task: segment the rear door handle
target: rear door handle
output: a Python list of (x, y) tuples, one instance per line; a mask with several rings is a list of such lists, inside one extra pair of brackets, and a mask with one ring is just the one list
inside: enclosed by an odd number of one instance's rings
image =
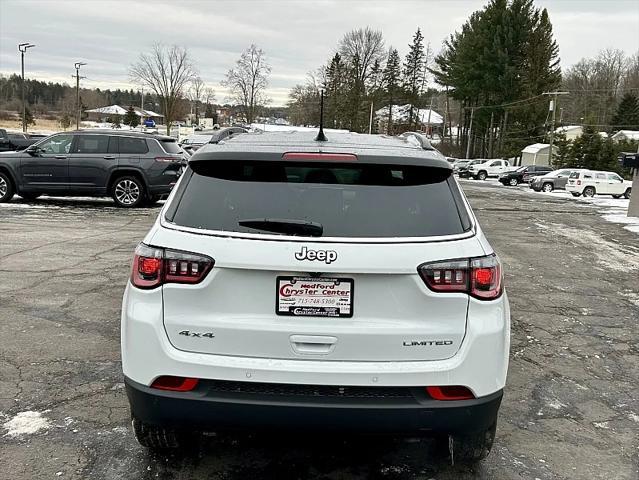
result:
[(60, 159), (67, 159), (67, 156), (65, 155), (55, 155), (55, 157), (53, 158)]
[(113, 156), (110, 156), (109, 155), (102, 157), (106, 160), (113, 160), (117, 157)]

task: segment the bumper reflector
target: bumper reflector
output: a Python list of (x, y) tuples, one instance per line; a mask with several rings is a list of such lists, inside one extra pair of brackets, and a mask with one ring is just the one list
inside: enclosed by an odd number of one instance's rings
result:
[(194, 390), (198, 383), (198, 379), (173, 376), (160, 376), (152, 383), (151, 387), (156, 389), (183, 392)]
[(475, 398), (471, 391), (467, 387), (459, 386), (430, 386), (426, 388), (427, 393), (435, 400), (449, 401), (458, 400), (466, 400)]

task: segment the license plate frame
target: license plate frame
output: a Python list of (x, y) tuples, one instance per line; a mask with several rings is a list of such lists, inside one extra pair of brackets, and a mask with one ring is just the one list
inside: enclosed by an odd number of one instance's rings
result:
[[(325, 277), (283, 276), (277, 276), (276, 280), (275, 305), (275, 313), (281, 316), (308, 317), (349, 318), (353, 317), (354, 295), (354, 282), (353, 278)], [(286, 296), (284, 288), (290, 285), (299, 285), (299, 289), (310, 291), (337, 291), (336, 288), (347, 286), (347, 290), (340, 290), (348, 293), (340, 294), (306, 294), (302, 293)], [(316, 305), (312, 305), (310, 299), (314, 297), (320, 300)], [(335, 299), (335, 302), (323, 304), (322, 299)], [(299, 299), (307, 299), (303, 303), (309, 303), (309, 305), (300, 304)], [(285, 301), (291, 297), (296, 297), (289, 301)]]

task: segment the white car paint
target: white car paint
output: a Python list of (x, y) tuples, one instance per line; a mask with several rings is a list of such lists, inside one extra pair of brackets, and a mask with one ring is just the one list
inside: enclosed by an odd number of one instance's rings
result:
[(571, 174), (566, 186), (566, 190), (574, 195), (580, 194), (589, 193), (588, 187), (594, 189), (594, 193), (600, 195), (611, 195), (620, 196), (629, 192), (632, 186), (632, 182), (625, 180), (616, 173), (607, 171), (580, 170)]
[(512, 170), (512, 168), (508, 160), (488, 160), (484, 162), (479, 164), (471, 165), (469, 169), (470, 174), (476, 178), (480, 175), (480, 172), (485, 172), (488, 177), (498, 177), (504, 172)]

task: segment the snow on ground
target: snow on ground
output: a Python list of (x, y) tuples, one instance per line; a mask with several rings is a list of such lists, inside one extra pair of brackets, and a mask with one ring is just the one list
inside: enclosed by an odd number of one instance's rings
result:
[(43, 412), (29, 411), (20, 412), (10, 420), (4, 423), (3, 426), (8, 432), (4, 436), (15, 437), (33, 434), (43, 429), (48, 429), (51, 425), (49, 420), (42, 414), (49, 411), (47, 410)]

